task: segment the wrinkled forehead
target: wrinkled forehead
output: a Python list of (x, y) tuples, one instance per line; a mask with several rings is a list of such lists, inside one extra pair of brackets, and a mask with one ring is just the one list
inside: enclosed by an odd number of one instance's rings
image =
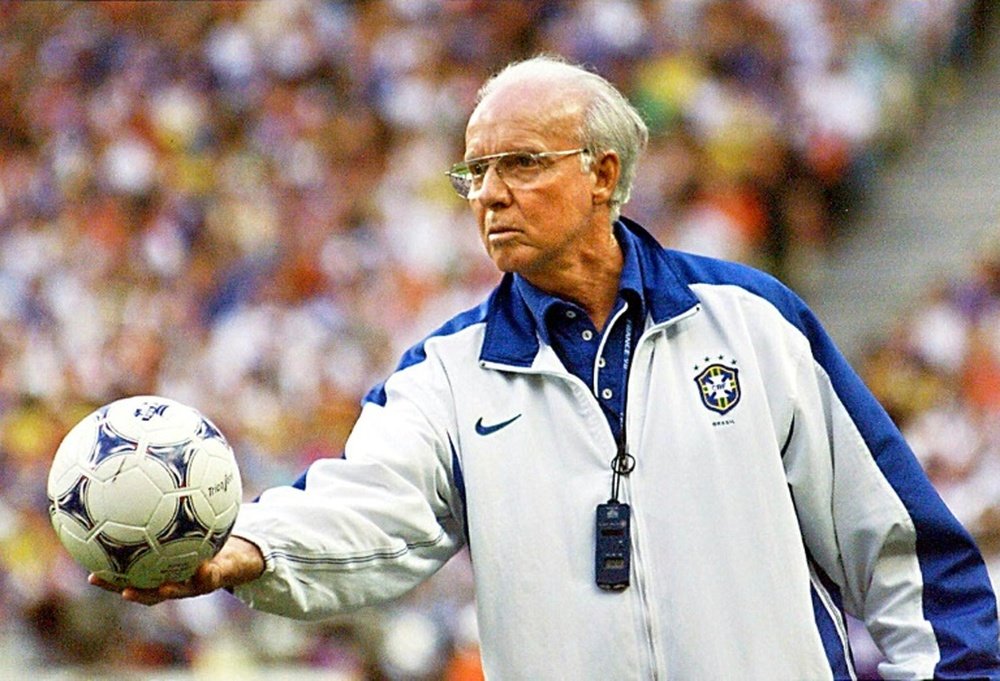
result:
[(554, 145), (579, 143), (587, 97), (583, 90), (564, 79), (522, 78), (498, 83), (473, 111), (466, 129), (466, 151), (478, 155), (510, 150), (511, 145), (549, 147)]

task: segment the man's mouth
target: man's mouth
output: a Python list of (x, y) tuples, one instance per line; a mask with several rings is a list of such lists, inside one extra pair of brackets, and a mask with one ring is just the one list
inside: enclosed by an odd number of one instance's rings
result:
[(487, 238), (491, 241), (501, 240), (512, 236), (520, 232), (519, 230), (508, 226), (496, 226), (488, 229), (487, 232)]

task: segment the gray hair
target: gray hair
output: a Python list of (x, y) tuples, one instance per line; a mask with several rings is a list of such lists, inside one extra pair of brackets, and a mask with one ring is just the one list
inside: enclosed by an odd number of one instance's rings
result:
[(612, 220), (617, 219), (622, 205), (628, 201), (637, 171), (638, 160), (648, 141), (648, 129), (640, 114), (617, 88), (600, 75), (581, 66), (572, 64), (558, 56), (540, 55), (522, 61), (512, 62), (485, 82), (478, 92), (475, 101), (477, 106), (495, 89), (499, 81), (533, 76), (540, 77), (571, 79), (591, 97), (585, 108), (581, 132), (581, 142), (595, 157), (613, 149), (618, 154), (621, 165), (619, 181), (611, 197)]

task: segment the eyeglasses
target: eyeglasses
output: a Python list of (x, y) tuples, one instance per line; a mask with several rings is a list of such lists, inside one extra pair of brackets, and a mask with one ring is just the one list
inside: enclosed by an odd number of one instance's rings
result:
[(469, 199), (473, 192), (478, 192), (482, 187), (485, 176), (491, 165), (495, 168), (497, 174), (510, 189), (517, 189), (527, 187), (538, 178), (541, 173), (559, 159), (582, 153), (590, 153), (586, 147), (571, 150), (542, 152), (533, 153), (522, 151), (508, 152), (489, 155), (467, 160), (453, 165), (447, 174), (456, 193), (464, 199)]

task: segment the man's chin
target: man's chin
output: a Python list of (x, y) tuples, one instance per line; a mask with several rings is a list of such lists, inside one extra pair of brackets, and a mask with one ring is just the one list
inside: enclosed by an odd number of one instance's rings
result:
[(494, 254), (492, 260), (499, 271), (505, 273), (523, 273), (529, 268), (530, 264), (523, 258), (510, 257), (505, 255), (498, 256)]
[(501, 272), (508, 273), (521, 272), (529, 264), (523, 253), (518, 253), (519, 249), (515, 247), (496, 247), (489, 250), (489, 256), (496, 266)]

